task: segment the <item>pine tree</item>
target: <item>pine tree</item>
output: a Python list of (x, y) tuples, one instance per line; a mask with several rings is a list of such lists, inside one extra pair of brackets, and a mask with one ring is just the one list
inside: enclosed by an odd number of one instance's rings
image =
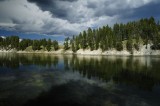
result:
[(47, 45), (47, 40), (46, 39), (42, 39), (41, 44), (42, 44), (45, 49)]
[(73, 52), (76, 52), (75, 43), (75, 39), (74, 35), (71, 41), (72, 49)]
[(116, 44), (116, 48), (118, 51), (122, 51), (123, 49), (123, 47), (122, 42), (117, 42)]
[(34, 40), (33, 42), (32, 49), (35, 50), (40, 50), (41, 48), (40, 49), (41, 44), (40, 46), (40, 41), (38, 40)]
[(23, 39), (19, 44), (19, 48), (17, 49), (21, 50), (25, 50), (28, 46), (28, 43), (26, 39)]
[(127, 41), (126, 46), (127, 50), (131, 52), (132, 52), (133, 44), (131, 36)]
[(76, 51), (79, 50), (80, 46), (79, 48), (80, 43), (79, 39), (80, 41), (79, 37), (76, 37), (75, 42), (75, 47)]
[(91, 51), (94, 50), (94, 44), (93, 33), (91, 28), (88, 28), (88, 38), (87, 42), (88, 40), (88, 44), (89, 46)]
[(83, 31), (82, 42), (82, 48), (85, 49), (87, 48), (87, 36), (86, 31)]
[(0, 48), (4, 47), (3, 46), (3, 39), (4, 38), (0, 37)]
[(96, 30), (95, 43), (95, 49), (97, 50), (99, 48), (100, 40), (100, 33), (98, 29)]
[(64, 45), (64, 49), (67, 50), (69, 49), (69, 40), (70, 40), (68, 36), (66, 39), (65, 37)]
[(54, 40), (53, 42), (53, 46), (55, 51), (59, 49), (59, 46), (58, 41)]
[(47, 51), (50, 51), (51, 49), (51, 47), (52, 43), (50, 38), (47, 42), (47, 46), (46, 47)]

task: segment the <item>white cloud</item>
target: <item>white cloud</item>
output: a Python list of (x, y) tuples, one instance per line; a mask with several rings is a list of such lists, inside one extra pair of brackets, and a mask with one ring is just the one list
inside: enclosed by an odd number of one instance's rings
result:
[(16, 24), (10, 23), (2, 23), (4, 22), (0, 23), (0, 26), (3, 27), (12, 27), (16, 26)]
[[(59, 1), (57, 0), (56, 3), (57, 3), (55, 8), (58, 8), (59, 11), (55, 13), (52, 11), (50, 11), (50, 9), (55, 7), (49, 7), (49, 9), (43, 10), (42, 9), (39, 5), (37, 7), (36, 3), (30, 2), (26, 0), (6, 0), (0, 2), (0, 27), (5, 28), (9, 28), (14, 29), (18, 31), (29, 33), (36, 33), (47, 34), (54, 35), (52, 34), (61, 35), (68, 35), (78, 34), (80, 31), (85, 30), (89, 27), (99, 27), (103, 25), (108, 25), (106, 24), (112, 25), (115, 23), (124, 20), (119, 17), (124, 13), (122, 12), (130, 12), (129, 9), (136, 8), (147, 4), (151, 2), (155, 2), (158, 0), (104, 0), (80, 0), (72, 2), (63, 1)], [(65, 16), (61, 17), (58, 17), (59, 12), (65, 11), (63, 10), (66, 10)]]
[[(9, 25), (10, 24), (16, 24), (15, 26), (11, 26), (9, 27), (14, 27), (18, 30), (23, 31), (29, 31), (33, 32), (36, 31), (34, 32), (40, 31), (42, 30), (42, 26), (46, 23), (43, 22), (43, 20), (51, 19), (52, 18), (50, 13), (48, 12), (44, 12), (39, 9), (36, 5), (29, 3), (25, 0), (11, 0), (13, 1), (9, 0), (11, 1), (5, 1), (0, 4), (0, 13), (3, 14), (3, 17), (0, 17), (0, 22), (2, 22)], [(7, 20), (7, 21), (4, 20), (8, 19)]]

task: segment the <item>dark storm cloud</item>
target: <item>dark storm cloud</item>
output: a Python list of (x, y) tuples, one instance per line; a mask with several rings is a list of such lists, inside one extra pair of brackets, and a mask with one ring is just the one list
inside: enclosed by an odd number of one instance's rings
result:
[[(114, 2), (115, 1), (107, 0), (108, 1), (103, 0), (103, 2), (101, 3), (96, 3), (93, 1), (88, 1), (86, 6), (89, 8), (91, 8), (95, 10), (95, 9), (102, 8), (106, 7)], [(100, 4), (100, 5), (99, 6), (99, 4)], [(104, 11), (105, 11), (105, 10), (104, 9)]]
[(54, 0), (28, 0), (26, 1), (32, 2), (43, 5), (47, 5), (51, 4)]
[[(94, 2), (87, 0), (87, 4), (82, 4), (82, 2), (78, 2), (81, 0), (26, 0), (32, 3), (35, 3), (41, 9), (44, 11), (49, 11), (53, 16), (54, 17), (61, 18), (61, 19), (69, 21), (71, 23), (76, 23), (87, 22), (89, 19), (94, 18), (100, 17), (104, 15), (112, 16), (115, 15), (116, 11), (110, 9), (110, 10), (106, 8), (109, 4), (113, 2), (113, 1), (108, 0), (110, 1), (100, 0), (102, 1), (106, 1), (103, 3), (102, 4), (99, 2), (98, 4), (102, 5), (98, 5), (93, 1)], [(82, 6), (82, 10), (80, 12), (80, 6)], [(93, 13), (91, 14), (87, 14), (88, 12)]]
[[(158, 14), (154, 12), (151, 12), (151, 14), (147, 14), (147, 11), (153, 10), (154, 6), (156, 6), (156, 11), (159, 10), (159, 3), (155, 3), (153, 2), (158, 0), (154, 0), (150, 3), (146, 5), (147, 4), (134, 8), (132, 8), (132, 2), (131, 2), (127, 4), (127, 1), (125, 0), (120, 0), (122, 1), (116, 0), (115, 1), (109, 0), (101, 0), (97, 2), (96, 2), (93, 0), (86, 0), (87, 4), (81, 4), (77, 1), (81, 1), (79, 0), (27, 0), (32, 3), (36, 3), (43, 11), (49, 11), (54, 17), (61, 18), (61, 19), (69, 21), (71, 23), (77, 23), (86, 22), (90, 19), (89, 18), (95, 18), (103, 16), (106, 16), (113, 17), (117, 15), (123, 19), (123, 18), (128, 17), (132, 17), (133, 16), (135, 17), (153, 16)], [(85, 6), (84, 10), (85, 12), (85, 9), (90, 10), (88, 9), (92, 10), (89, 12), (94, 12), (86, 17), (85, 16), (85, 15), (86, 14), (75, 11), (79, 9), (79, 7), (75, 7), (73, 8), (69, 6), (74, 5), (73, 2), (77, 2), (77, 5), (81, 5)], [(138, 0), (136, 6), (138, 3), (140, 4), (147, 0)], [(69, 2), (71, 4), (63, 3), (65, 2)], [(142, 14), (141, 12), (142, 10)], [(87, 11), (86, 12), (87, 14)], [(156, 14), (153, 14), (154, 13)], [(88, 17), (88, 20), (87, 18)], [(82, 19), (84, 20), (81, 20)]]
[(45, 10), (50, 11), (54, 8), (55, 8), (56, 5), (54, 0), (53, 1), (51, 0), (26, 0), (32, 3), (34, 3), (38, 5), (42, 10), (47, 11)]
[(125, 23), (129, 21), (139, 20), (141, 18), (150, 18), (152, 16), (158, 21), (160, 18), (160, 10), (159, 12), (160, 8), (160, 1), (156, 1), (158, 2), (152, 2), (145, 5), (141, 6), (137, 8), (129, 8), (126, 10), (119, 11), (119, 18), (121, 22), (125, 22)]
[(61, 3), (64, 2), (74, 2), (78, 0), (27, 0), (32, 3), (36, 3), (43, 11), (48, 11), (52, 13), (52, 15), (54, 15), (56, 17), (64, 19), (67, 18), (68, 13), (69, 15), (69, 10), (68, 6), (65, 6), (65, 4), (62, 8)]
[(160, 2), (156, 3), (152, 3), (142, 6), (138, 8), (134, 9), (133, 10), (132, 14), (126, 14), (126, 16), (124, 17), (129, 18), (140, 18), (149, 17), (153, 16), (157, 18), (160, 17), (160, 10), (159, 12), (160, 8)]

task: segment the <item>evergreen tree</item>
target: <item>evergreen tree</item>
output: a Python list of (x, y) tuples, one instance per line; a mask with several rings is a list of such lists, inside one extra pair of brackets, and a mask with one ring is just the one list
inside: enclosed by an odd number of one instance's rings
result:
[(87, 35), (86, 31), (83, 31), (82, 42), (82, 48), (85, 49), (87, 48)]
[(76, 51), (75, 44), (75, 37), (73, 36), (72, 40), (70, 40), (72, 47), (72, 51), (75, 52)]
[(28, 41), (29, 40), (23, 39), (19, 44), (19, 50), (24, 50), (29, 46)]
[(53, 42), (53, 46), (55, 51), (59, 49), (59, 46), (58, 41), (54, 40)]
[(88, 40), (88, 44), (89, 46), (91, 51), (94, 50), (94, 44), (93, 33), (91, 28), (88, 28), (88, 38), (87, 42)]
[(46, 39), (42, 39), (41, 41), (41, 45), (42, 44), (45, 49), (47, 45), (47, 40)]
[(131, 36), (127, 41), (126, 46), (127, 50), (131, 52), (132, 52), (133, 44)]
[(96, 34), (95, 39), (95, 49), (97, 50), (99, 48), (100, 40), (100, 33), (98, 29), (97, 28), (96, 32), (95, 36)]
[(4, 38), (0, 37), (0, 48), (4, 47), (3, 46), (3, 39)]
[(11, 36), (10, 39), (11, 44), (11, 48), (14, 48), (18, 49), (19, 43), (19, 37), (17, 36)]
[(46, 48), (48, 52), (49, 51), (51, 50), (51, 46), (52, 44), (51, 39), (48, 39)]
[(68, 50), (69, 48), (69, 40), (70, 40), (68, 36), (66, 39), (65, 37), (64, 46), (64, 50)]
[(76, 35), (75, 43), (75, 47), (76, 51), (79, 50), (80, 46), (79, 48), (80, 42), (79, 36), (78, 38)]
[(32, 49), (35, 50), (40, 50), (41, 49), (40, 45), (41, 47), (40, 42), (39, 40), (33, 40), (33, 42)]
[(122, 42), (117, 42), (116, 44), (116, 48), (118, 51), (122, 51), (123, 49), (123, 47)]
[(137, 34), (136, 38), (135, 36), (136, 42), (134, 45), (134, 48), (138, 51), (139, 51), (140, 41), (141, 39), (139, 34)]

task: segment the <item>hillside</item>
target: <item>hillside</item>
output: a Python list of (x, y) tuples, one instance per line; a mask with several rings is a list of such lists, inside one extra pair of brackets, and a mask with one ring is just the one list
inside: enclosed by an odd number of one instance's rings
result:
[(116, 23), (111, 27), (107, 25), (97, 29), (95, 29), (87, 28), (89, 29), (82, 32), (81, 32), (77, 35), (76, 35), (71, 38), (67, 37), (64, 41), (64, 45), (59, 45), (58, 41), (49, 39), (32, 40), (30, 39), (20, 39), (18, 36), (0, 37), (0, 50), (4, 52), (14, 52), (18, 51), (20, 53), (26, 53), (24, 52), (31, 53), (59, 53), (70, 54), (74, 53), (75, 54), (82, 54), (103, 55), (132, 55), (130, 54), (137, 55), (160, 55), (159, 51), (160, 49), (160, 23), (156, 21), (153, 17), (149, 17), (151, 18), (145, 18), (135, 21), (129, 22), (125, 24), (120, 23), (120, 24)]

